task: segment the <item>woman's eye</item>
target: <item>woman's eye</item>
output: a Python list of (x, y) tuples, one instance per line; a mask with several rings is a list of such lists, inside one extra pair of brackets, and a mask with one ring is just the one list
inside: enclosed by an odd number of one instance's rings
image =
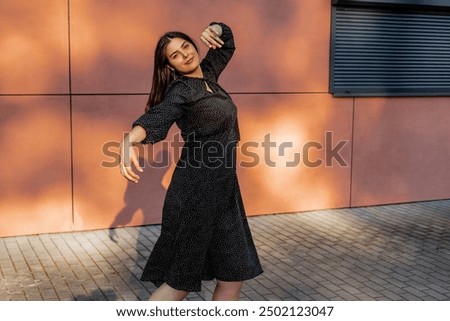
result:
[(188, 43), (184, 45), (183, 49), (185, 49), (189, 48), (189, 44)]

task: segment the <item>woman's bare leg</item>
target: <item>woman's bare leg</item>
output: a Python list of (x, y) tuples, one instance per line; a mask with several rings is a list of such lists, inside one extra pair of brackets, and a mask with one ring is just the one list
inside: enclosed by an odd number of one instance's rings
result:
[(180, 301), (182, 300), (187, 296), (189, 292), (175, 289), (168, 285), (169, 284), (164, 283), (154, 292), (152, 294), (149, 299), (151, 301)]
[(215, 290), (213, 294), (213, 301), (235, 301), (239, 300), (241, 287), (242, 287), (242, 281), (234, 282), (230, 282), (222, 281), (218, 280), (216, 286)]

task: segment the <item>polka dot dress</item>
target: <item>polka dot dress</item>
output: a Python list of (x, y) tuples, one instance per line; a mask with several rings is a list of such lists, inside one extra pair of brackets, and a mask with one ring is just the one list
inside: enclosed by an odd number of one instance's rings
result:
[(141, 280), (153, 282), (157, 286), (166, 283), (175, 289), (187, 291), (201, 291), (201, 280), (217, 279), (224, 281), (241, 281), (253, 278), (262, 273), (262, 270), (247, 221), (236, 174), (236, 147), (239, 137), (236, 107), (230, 97), (217, 83), (219, 76), (231, 58), (235, 49), (232, 31), (227, 25), (220, 23), (223, 31), (221, 39), (225, 42), (221, 49), (209, 50), (201, 65), (204, 78), (181, 77), (171, 83), (161, 104), (154, 106), (133, 124), (141, 126), (146, 130), (147, 136), (143, 143), (155, 143), (165, 138), (174, 121), (178, 126), (185, 141), (182, 152), (168, 189), (163, 208), (161, 232), (144, 269)]

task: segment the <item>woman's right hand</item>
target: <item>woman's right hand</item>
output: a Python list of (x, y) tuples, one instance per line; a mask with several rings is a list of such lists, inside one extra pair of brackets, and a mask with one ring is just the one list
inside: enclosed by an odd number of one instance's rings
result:
[(128, 135), (124, 137), (124, 138), (120, 146), (120, 171), (122, 175), (128, 180), (137, 184), (140, 178), (133, 170), (131, 165), (132, 163), (139, 172), (143, 172), (143, 170), (140, 166), (137, 156), (132, 144), (129, 139)]

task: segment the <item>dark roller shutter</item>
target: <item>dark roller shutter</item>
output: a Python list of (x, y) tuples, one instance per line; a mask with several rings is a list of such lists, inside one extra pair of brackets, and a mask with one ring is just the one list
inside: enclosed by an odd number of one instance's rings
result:
[(347, 6), (334, 6), (333, 11), (333, 21), (331, 59), (331, 68), (330, 91), (337, 96), (385, 96), (450, 95), (450, 16), (448, 12), (408, 11), (402, 9)]

